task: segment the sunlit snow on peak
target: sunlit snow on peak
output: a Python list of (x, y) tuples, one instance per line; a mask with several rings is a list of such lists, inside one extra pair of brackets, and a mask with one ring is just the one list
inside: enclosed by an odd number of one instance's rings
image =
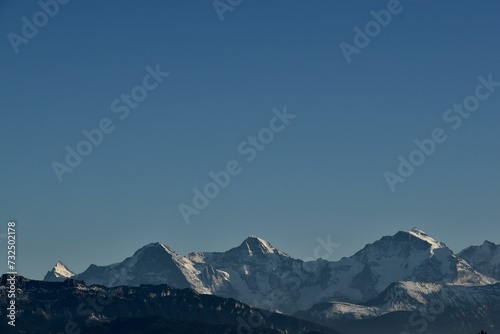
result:
[(56, 277), (60, 277), (69, 278), (76, 275), (75, 274), (65, 266), (62, 262), (58, 261), (55, 266), (54, 265), (53, 271)]
[(441, 242), (437, 241), (431, 237), (423, 231), (415, 227), (408, 232), (408, 233), (420, 239), (425, 241), (431, 245), (431, 249), (430, 250), (431, 254), (434, 254), (434, 250), (441, 248), (445, 248), (447, 246)]

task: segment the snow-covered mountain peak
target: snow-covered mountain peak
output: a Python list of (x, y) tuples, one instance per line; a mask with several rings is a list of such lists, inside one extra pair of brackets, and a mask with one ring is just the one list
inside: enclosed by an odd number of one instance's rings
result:
[(69, 278), (76, 275), (69, 269), (69, 268), (62, 263), (63, 262), (58, 261), (54, 267), (53, 270), (54, 275), (57, 277)]
[(419, 229), (415, 228), (409, 231), (400, 231), (391, 236), (385, 236), (373, 243), (367, 245), (353, 256), (364, 263), (368, 263), (372, 261), (379, 261), (383, 259), (391, 259), (398, 258), (401, 260), (410, 260), (416, 264), (421, 262), (434, 256), (437, 250), (444, 254), (452, 253), (444, 243), (437, 241)]
[(283, 256), (288, 256), (288, 255), (272, 246), (269, 242), (261, 238), (254, 236), (250, 236), (243, 241), (241, 245), (235, 248), (246, 253), (250, 256), (253, 256), (259, 254), (277, 254)]
[(250, 254), (257, 251), (259, 252), (266, 253), (273, 253), (275, 249), (270, 243), (262, 239), (255, 236), (249, 236), (243, 243), (242, 245), (246, 246)]
[(58, 261), (50, 271), (48, 271), (44, 278), (45, 281), (63, 281), (76, 275), (75, 273), (71, 271), (68, 267), (63, 264), (62, 262)]

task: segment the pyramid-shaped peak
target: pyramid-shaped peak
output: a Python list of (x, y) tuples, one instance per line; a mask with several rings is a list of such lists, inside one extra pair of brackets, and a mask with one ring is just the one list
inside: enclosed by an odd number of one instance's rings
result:
[(65, 264), (60, 261), (58, 261), (53, 268), (53, 272), (56, 277), (60, 277), (69, 278), (76, 275), (75, 274), (75, 273), (70, 270)]
[(140, 255), (146, 253), (148, 253), (152, 251), (156, 253), (161, 251), (162, 252), (164, 251), (171, 255), (173, 255), (177, 256), (177, 253), (172, 249), (165, 244), (160, 242), (154, 242), (144, 246), (138, 250), (134, 253), (134, 256)]
[(252, 247), (259, 247), (266, 251), (270, 253), (274, 251), (275, 248), (268, 242), (265, 240), (256, 236), (251, 235), (246, 239), (245, 239), (244, 243)]
[(288, 255), (272, 246), (269, 242), (259, 237), (250, 235), (250, 236), (246, 238), (243, 242), (238, 248), (243, 250), (251, 256), (257, 254), (276, 254), (284, 256), (288, 256)]
[(266, 244), (270, 245), (271, 244), (267, 241), (257, 236), (251, 235), (249, 235), (245, 241), (253, 242), (257, 242), (262, 244)]

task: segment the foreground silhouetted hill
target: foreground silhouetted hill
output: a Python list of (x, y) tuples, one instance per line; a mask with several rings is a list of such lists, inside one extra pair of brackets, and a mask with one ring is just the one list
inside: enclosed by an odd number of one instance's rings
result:
[[(215, 334), (244, 332), (252, 329), (261, 333), (309, 333), (314, 331), (325, 334), (334, 334), (339, 332), (310, 322), (281, 314), (263, 311), (249, 306), (236, 300), (209, 295), (202, 295), (190, 289), (177, 289), (167, 285), (142, 285), (138, 287), (121, 286), (110, 288), (96, 285), (88, 286), (80, 281), (70, 279), (63, 282), (47, 282), (31, 280), (18, 276), (16, 281), (17, 289), (16, 305), (17, 309), (15, 332), (24, 333), (47, 333), (76, 332), (97, 334), (104, 333), (200, 333)], [(1, 279), (0, 298), (2, 305), (0, 311), (1, 318), (6, 320), (7, 290), (7, 275), (3, 275)], [(2, 321), (0, 328), (2, 333), (6, 332), (6, 321)]]

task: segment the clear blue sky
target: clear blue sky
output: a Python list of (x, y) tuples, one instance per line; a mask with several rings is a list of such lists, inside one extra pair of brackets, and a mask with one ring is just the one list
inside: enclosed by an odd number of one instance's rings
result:
[[(369, 11), (387, 8), (387, 1), (353, 1), (245, 0), (220, 21), (211, 1), (70, 1), (15, 54), (7, 36), (10, 31), (20, 35), (24, 16), (30, 20), (41, 8), (34, 2), (3, 1), (0, 6), (0, 154), (0, 208), (3, 234), (9, 219), (18, 220), (18, 267), (21, 274), (40, 279), (59, 259), (79, 273), (91, 263), (102, 265), (120, 261), (148, 242), (163, 241), (182, 255), (191, 251), (222, 251), (239, 244), (248, 235), (258, 235), (298, 259), (312, 256), (319, 236), (342, 244), (329, 259), (348, 256), (379, 237), (417, 226), (456, 250), (488, 240), (500, 243), (500, 172), (500, 88), (455, 132), (441, 119), (445, 110), (474, 92), (479, 74), (500, 80), (500, 31), (498, 24), (500, 5), (497, 1), (402, 1), (403, 9), (348, 65), (338, 45), (343, 41), (353, 44), (355, 26), (362, 27), (372, 19)], [(232, 158), (242, 162), (243, 171), (187, 226), (177, 206), (192, 201), (192, 187), (201, 187), (210, 180), (207, 172), (221, 170)], [(415, 148), (414, 139), (428, 137), (437, 126), (445, 129), (449, 138), (393, 193), (382, 175), (387, 170), (396, 171), (399, 154), (406, 156)], [(80, 131), (97, 127), (102, 118), (111, 118), (116, 129), (60, 183), (51, 166), (52, 161), (64, 162), (67, 144), (73, 147), (84, 138)], [(249, 164), (237, 151), (238, 144), (270, 123), (273, 108), (283, 108), (298, 116)], [(157, 65), (170, 74), (123, 122), (110, 109), (111, 102), (141, 83), (147, 67)]]

